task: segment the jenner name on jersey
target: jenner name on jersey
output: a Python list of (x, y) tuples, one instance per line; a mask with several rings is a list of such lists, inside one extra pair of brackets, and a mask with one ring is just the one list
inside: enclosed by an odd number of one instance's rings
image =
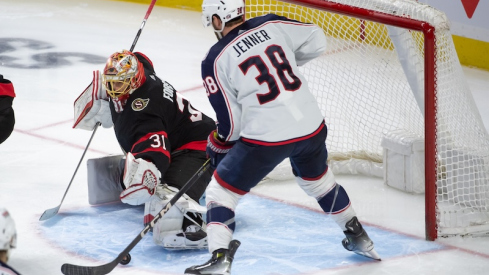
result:
[(261, 30), (256, 32), (255, 32), (245, 36), (236, 43), (233, 47), (238, 54), (237, 57), (241, 56), (241, 54), (246, 52), (246, 51), (259, 44), (266, 41), (271, 39), (265, 30)]

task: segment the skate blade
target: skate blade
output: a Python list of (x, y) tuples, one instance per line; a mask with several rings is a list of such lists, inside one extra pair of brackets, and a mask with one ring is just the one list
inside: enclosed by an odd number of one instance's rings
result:
[(366, 252), (358, 251), (353, 251), (357, 254), (360, 255), (376, 260), (381, 261), (381, 259), (379, 255), (375, 250), (376, 249), (372, 249), (372, 250)]

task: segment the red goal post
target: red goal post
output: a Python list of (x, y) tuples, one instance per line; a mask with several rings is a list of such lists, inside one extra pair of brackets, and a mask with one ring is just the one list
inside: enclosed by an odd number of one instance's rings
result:
[(383, 150), (380, 144), (382, 135), (400, 129), (424, 138), (424, 180), (425, 200), (426, 240), (434, 240), (440, 236), (475, 234), (487, 234), (489, 230), (489, 139), (464, 77), (453, 43), (450, 32), (449, 21), (443, 12), (412, 0), (287, 0), (282, 1), (262, 0), (247, 0), (246, 15), (250, 18), (269, 13), (274, 13), (301, 21), (314, 23), (322, 27), (328, 38), (328, 49), (324, 55), (301, 68), (324, 113), (329, 130), (327, 142), (330, 166), (336, 161), (350, 163), (354, 159), (382, 165)]

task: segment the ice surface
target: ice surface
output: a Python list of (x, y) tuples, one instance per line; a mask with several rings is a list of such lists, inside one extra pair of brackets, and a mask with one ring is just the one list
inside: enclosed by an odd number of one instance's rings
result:
[[(0, 16), (0, 74), (13, 81), (17, 95), (14, 104), (17, 125), (10, 138), (0, 146), (0, 204), (7, 207), (16, 221), (18, 232), (18, 246), (13, 252), (9, 263), (23, 274), (44, 275), (59, 274), (62, 263), (93, 266), (111, 262), (142, 230), (142, 207), (130, 207), (119, 203), (95, 207), (88, 205), (86, 159), (121, 153), (112, 129), (99, 128), (58, 214), (50, 220), (40, 222), (39, 217), (46, 210), (59, 204), (89, 139), (92, 132), (73, 129), (73, 102), (91, 81), (92, 71), (102, 69), (106, 58), (114, 51), (130, 47), (146, 13), (147, 5), (115, 1), (77, 0), (66, 1), (58, 0), (3, 0)], [(241, 241), (233, 268), (233, 274), (402, 274), (487, 274), (489, 267), (489, 238), (451, 238), (430, 242), (424, 241), (424, 196), (403, 193), (383, 185), (382, 180), (355, 176), (338, 176), (337, 181), (345, 187), (359, 216), (375, 243), (377, 252), (383, 257), (381, 262), (372, 261), (344, 250), (341, 244), (342, 232), (294, 182), (270, 182), (257, 186), (250, 195), (244, 197), (236, 212), (237, 229), (235, 237)], [(152, 59), (158, 75), (172, 84), (199, 109), (215, 117), (201, 85), (200, 62), (215, 39), (211, 30), (202, 28), (199, 13), (156, 6), (150, 16), (135, 49), (144, 53)], [(186, 267), (208, 261), (208, 251), (167, 251), (154, 245), (149, 234), (131, 251), (132, 261), (129, 265), (116, 267), (111, 274), (182, 274)], [(489, 72), (468, 68), (463, 68), (487, 128), (489, 124)]]

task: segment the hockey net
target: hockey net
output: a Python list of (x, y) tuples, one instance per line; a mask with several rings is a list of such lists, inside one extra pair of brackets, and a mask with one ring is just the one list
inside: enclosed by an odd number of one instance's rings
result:
[[(475, 234), (487, 234), (489, 230), (489, 138), (467, 84), (452, 41), (449, 22), (444, 13), (424, 4), (411, 0), (286, 0), (286, 2), (266, 0), (247, 0), (246, 15), (250, 18), (269, 13), (273, 13), (301, 21), (314, 23), (323, 28), (328, 40), (327, 50), (323, 55), (300, 68), (303, 73), (323, 112), (328, 129), (327, 145), (329, 154), (328, 164), (335, 173), (359, 173), (382, 177), (383, 148), (380, 143), (384, 134), (400, 129), (425, 140), (424, 164), (425, 176), (418, 181), (425, 183), (426, 209), (426, 239), (433, 240), (440, 236)], [(292, 176), (289, 162), (284, 162), (268, 176), (273, 179), (285, 179)]]

